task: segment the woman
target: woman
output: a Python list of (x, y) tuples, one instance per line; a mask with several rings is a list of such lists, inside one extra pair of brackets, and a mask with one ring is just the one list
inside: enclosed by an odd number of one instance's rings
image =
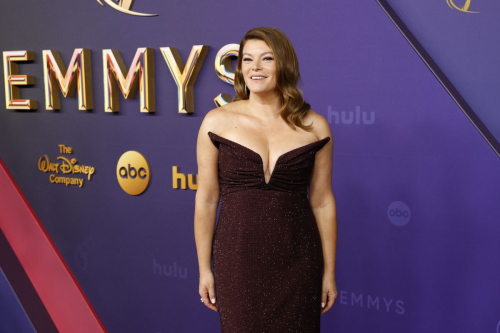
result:
[[(337, 295), (335, 279), (335, 261), (337, 230), (335, 201), (331, 187), (333, 144), (329, 125), (325, 118), (310, 109), (297, 86), (299, 75), (298, 61), (292, 45), (284, 33), (277, 29), (261, 27), (250, 30), (241, 41), (235, 77), (236, 98), (231, 103), (210, 111), (205, 117), (200, 128), (197, 144), (198, 178), (195, 213), (195, 235), (200, 273), (199, 294), (204, 305), (220, 314), (222, 332), (320, 332), (320, 315), (330, 310)], [(220, 194), (222, 198), (217, 228), (214, 232)], [(214, 274), (211, 268), (212, 254)]]

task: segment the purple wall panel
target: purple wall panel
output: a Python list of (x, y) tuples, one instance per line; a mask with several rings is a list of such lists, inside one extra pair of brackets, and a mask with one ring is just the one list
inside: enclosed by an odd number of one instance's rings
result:
[[(125, 15), (94, 1), (24, 1), (7, 0), (0, 14), (0, 51), (26, 49), (36, 51), (36, 62), (19, 66), (21, 73), (35, 75), (36, 86), (22, 89), (22, 97), (38, 99), (38, 112), (6, 111), (3, 102), (0, 111), (0, 155), (68, 263), (109, 332), (219, 332), (219, 316), (202, 306), (198, 296), (198, 270), (193, 231), (194, 191), (172, 189), (172, 166), (179, 166), (181, 173), (196, 174), (196, 135), (204, 115), (214, 107), (213, 98), (223, 92), (232, 94), (232, 87), (217, 78), (213, 65), (217, 51), (226, 44), (239, 42), (247, 30), (260, 25), (280, 28), (289, 36), (298, 53), (303, 81), (301, 86), (313, 109), (328, 118), (334, 138), (333, 190), (337, 200), (339, 230), (337, 284), (340, 294), (332, 311), (322, 317), (322, 332), (495, 332), (500, 319), (499, 268), (496, 259), (500, 250), (499, 235), (500, 160), (413, 50), (376, 1), (321, 1), (310, 3), (295, 1), (136, 1), (133, 10), (160, 14), (152, 19)], [(120, 114), (108, 114), (103, 112), (102, 49), (118, 49), (128, 67), (138, 46), (155, 48), (157, 112), (153, 115), (139, 113), (139, 100), (120, 100)], [(76, 98), (62, 99), (59, 112), (44, 110), (42, 59), (42, 49), (58, 49), (66, 65), (78, 46), (92, 49), (95, 111), (78, 111)], [(195, 43), (211, 46), (195, 86), (195, 114), (177, 114), (177, 88), (158, 47), (177, 47), (184, 61)], [(53, 185), (36, 167), (40, 155), (59, 156), (57, 144), (72, 146), (79, 161), (96, 167), (96, 173), (83, 189)], [(153, 177), (147, 192), (135, 198), (120, 189), (115, 175), (118, 158), (127, 150), (139, 150), (149, 161)]]

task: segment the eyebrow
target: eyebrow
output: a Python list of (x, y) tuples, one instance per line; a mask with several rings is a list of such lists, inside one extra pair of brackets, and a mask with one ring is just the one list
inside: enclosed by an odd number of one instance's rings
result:
[[(268, 53), (272, 54), (274, 53), (267, 51), (269, 52), (265, 52), (261, 54), (261, 56)], [(247, 53), (243, 53), (243, 55), (247, 55), (251, 56), (251, 54)]]

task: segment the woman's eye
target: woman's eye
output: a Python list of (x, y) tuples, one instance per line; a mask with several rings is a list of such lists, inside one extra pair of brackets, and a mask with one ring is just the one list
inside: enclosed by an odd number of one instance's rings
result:
[[(263, 58), (263, 60), (268, 60), (266, 61), (274, 60), (274, 58), (272, 57), (267, 57)], [(252, 61), (252, 59), (250, 58), (243, 58), (244, 63), (245, 62), (248, 61)]]

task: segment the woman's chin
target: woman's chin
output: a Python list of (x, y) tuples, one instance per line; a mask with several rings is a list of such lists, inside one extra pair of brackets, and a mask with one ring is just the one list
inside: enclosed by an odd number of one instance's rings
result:
[(275, 93), (275, 90), (273, 89), (269, 89), (255, 88), (257, 89), (250, 90), (251, 94), (262, 95), (271, 95)]

